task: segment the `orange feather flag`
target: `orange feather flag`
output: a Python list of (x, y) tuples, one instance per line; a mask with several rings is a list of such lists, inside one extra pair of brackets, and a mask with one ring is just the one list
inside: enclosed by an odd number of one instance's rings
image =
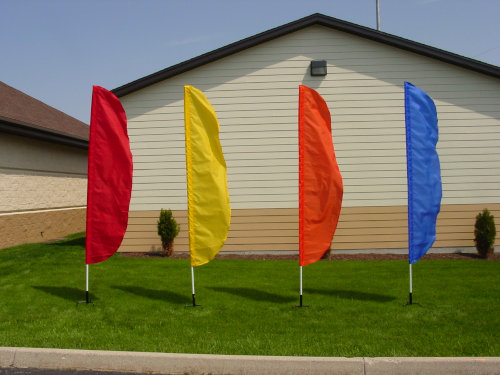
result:
[(331, 119), (329, 110), (323, 98), (314, 90), (300, 84), (299, 89), (299, 225), (299, 258), (300, 266), (304, 266), (318, 261), (329, 248), (338, 223), (341, 208), (343, 193), (343, 186), (342, 177), (335, 156), (331, 131)]

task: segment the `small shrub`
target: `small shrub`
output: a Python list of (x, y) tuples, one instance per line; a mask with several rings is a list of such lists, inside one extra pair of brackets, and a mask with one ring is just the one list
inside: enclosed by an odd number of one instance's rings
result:
[(174, 238), (178, 235), (180, 229), (179, 225), (174, 218), (171, 210), (167, 210), (161, 209), (160, 214), (157, 225), (157, 230), (162, 242), (162, 252), (163, 256), (171, 256), (174, 250), (173, 245)]
[(474, 232), (476, 248), (478, 252), (481, 257), (486, 258), (493, 254), (494, 250), (493, 246), (495, 241), (496, 233), (494, 218), (487, 209), (485, 209), (475, 217), (476, 219)]

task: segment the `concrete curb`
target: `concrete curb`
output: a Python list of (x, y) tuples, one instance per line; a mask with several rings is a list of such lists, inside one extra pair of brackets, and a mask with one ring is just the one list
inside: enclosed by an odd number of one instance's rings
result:
[(500, 374), (500, 357), (447, 357), (443, 358), (435, 357), (412, 357), (388, 358), (380, 357), (378, 358), (365, 358), (365, 375), (399, 374), (412, 375), (494, 375)]
[(281, 374), (294, 375), (334, 375), (338, 374), (367, 375), (391, 374), (424, 375), (447, 375), (451, 374), (466, 375), (500, 375), (500, 357), (470, 358), (358, 358), (310, 357), (250, 356), (241, 356), (194, 354), (180, 354), (79, 350), (19, 348), (0, 348), (0, 368), (25, 368), (110, 371), (123, 372), (140, 372), (156, 374), (194, 374), (271, 375)]

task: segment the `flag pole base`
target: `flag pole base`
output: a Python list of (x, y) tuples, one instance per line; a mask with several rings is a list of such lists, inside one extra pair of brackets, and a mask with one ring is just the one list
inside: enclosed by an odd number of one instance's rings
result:
[(309, 307), (311, 306), (305, 305), (303, 305), (302, 296), (301, 294), (300, 297), (299, 305), (295, 306), (292, 307), (296, 308)]
[(81, 304), (90, 304), (94, 305), (94, 303), (90, 300), (89, 293), (90, 292), (86, 291), (86, 299), (83, 301), (79, 301), (77, 302), (77, 306)]
[(196, 304), (195, 299), (195, 294), (192, 294), (192, 304), (190, 305), (185, 305), (185, 308), (192, 307), (202, 307), (202, 305), (200, 305)]
[(417, 303), (413, 302), (412, 293), (409, 293), (409, 301), (405, 304), (404, 305), (404, 306), (415, 305), (421, 306), (420, 303)]

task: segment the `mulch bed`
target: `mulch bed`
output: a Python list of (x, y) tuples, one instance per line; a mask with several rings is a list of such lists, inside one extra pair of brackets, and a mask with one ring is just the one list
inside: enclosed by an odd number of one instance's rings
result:
[[(330, 257), (323, 260), (340, 261), (351, 261), (349, 260), (366, 261), (395, 260), (408, 260), (408, 254), (379, 254), (375, 253), (369, 254), (338, 254), (332, 253)], [(248, 260), (298, 260), (298, 255), (260, 254), (229, 254), (219, 253), (215, 259)], [(421, 260), (479, 260), (496, 261), (500, 260), (500, 254), (496, 253), (491, 257), (487, 259), (481, 258), (477, 254), (465, 253), (431, 253), (422, 257)], [(120, 253), (120, 256), (127, 257), (150, 258), (161, 258), (161, 253), (133, 252), (129, 253)], [(170, 258), (177, 259), (184, 259), (189, 258), (189, 253), (174, 253)]]

